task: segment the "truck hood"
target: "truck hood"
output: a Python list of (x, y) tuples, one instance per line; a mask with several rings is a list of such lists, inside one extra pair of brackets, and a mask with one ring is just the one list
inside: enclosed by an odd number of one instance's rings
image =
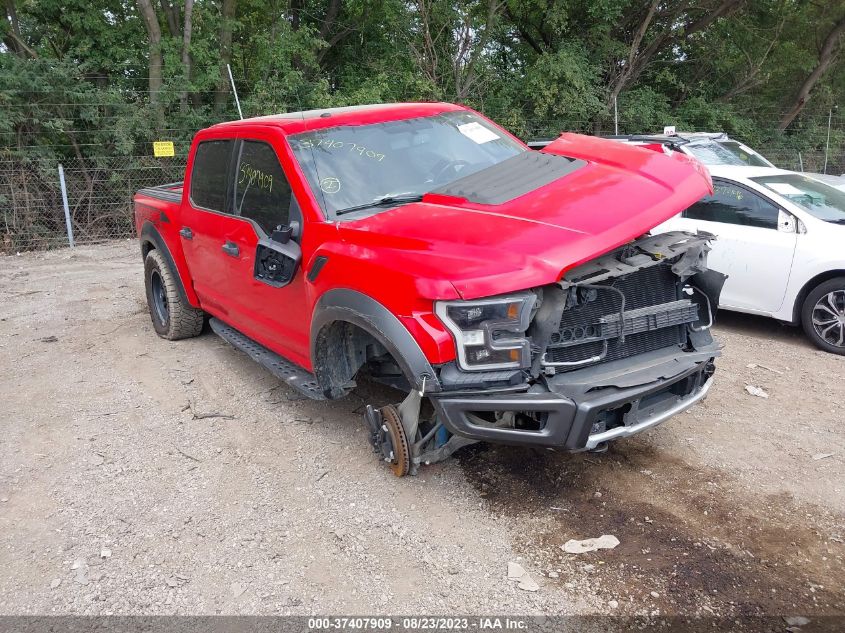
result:
[(678, 152), (668, 155), (604, 139), (566, 133), (542, 151), (584, 161), (578, 169), (500, 204), (483, 204), (461, 196), (430, 193), (420, 203), (407, 204), (363, 219), (339, 224), (340, 238), (358, 249), (358, 257), (390, 262), (390, 267), (413, 272), (419, 289), (430, 299), (455, 298), (472, 299), (548, 284), (559, 280), (566, 270), (599, 256), (649, 231), (713, 190), (706, 168)]

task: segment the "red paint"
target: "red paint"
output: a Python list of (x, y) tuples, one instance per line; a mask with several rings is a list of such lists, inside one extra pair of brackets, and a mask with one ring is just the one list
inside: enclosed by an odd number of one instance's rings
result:
[[(147, 219), (156, 225), (170, 249), (191, 302), (236, 327), (249, 336), (310, 370), (309, 346), (311, 314), (321, 294), (333, 288), (351, 288), (373, 297), (401, 319), (433, 365), (455, 359), (452, 338), (433, 313), (434, 299), (469, 299), (505, 293), (556, 282), (566, 270), (633, 240), (713, 190), (707, 172), (695, 163), (618, 142), (566, 133), (543, 150), (585, 160), (589, 165), (545, 186), (500, 205), (484, 205), (442, 195), (426, 195), (423, 202), (405, 205), (356, 221), (326, 222), (284, 138), (289, 134), (337, 125), (356, 125), (424, 116), (462, 108), (452, 104), (396, 104), (308, 119), (267, 117), (219, 124), (196, 134), (188, 161), (184, 192), (190, 190), (190, 178), (197, 142), (214, 138), (247, 138), (269, 142), (275, 150), (303, 211), (302, 263), (294, 282), (281, 289), (273, 288), (251, 278), (257, 234), (247, 220), (194, 209), (185, 193), (181, 205), (164, 203), (139, 193), (136, 197), (136, 222), (139, 232)], [(324, 255), (330, 259), (314, 283), (305, 279), (315, 257)], [(227, 239), (240, 245), (241, 257), (236, 260), (220, 254), (220, 246)], [(189, 242), (178, 237), (181, 226), (192, 226), (197, 237)], [(154, 209), (166, 211), (170, 224), (156, 223)]]

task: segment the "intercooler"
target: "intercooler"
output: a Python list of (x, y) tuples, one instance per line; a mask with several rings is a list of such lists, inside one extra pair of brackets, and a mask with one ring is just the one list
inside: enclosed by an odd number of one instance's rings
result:
[[(555, 368), (558, 372), (620, 359), (671, 346), (684, 345), (687, 339), (687, 324), (698, 320), (698, 306), (681, 290), (679, 277), (672, 272), (670, 264), (665, 261), (619, 277), (572, 289), (576, 294), (576, 302), (563, 311), (558, 331), (553, 333), (545, 353), (544, 364)], [(624, 316), (620, 325), (623, 303), (624, 294)]]

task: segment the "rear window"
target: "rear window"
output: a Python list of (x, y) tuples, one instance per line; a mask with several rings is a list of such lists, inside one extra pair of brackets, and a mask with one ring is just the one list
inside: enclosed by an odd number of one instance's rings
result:
[(696, 158), (705, 165), (731, 165), (742, 166), (747, 164), (739, 157), (727, 148), (720, 144), (710, 140), (706, 141), (699, 141), (691, 143), (685, 145), (685, 148)]
[(227, 177), (234, 141), (230, 140), (220, 140), (218, 141), (204, 141), (198, 145), (192, 168), (190, 197), (195, 206), (219, 212), (227, 212)]

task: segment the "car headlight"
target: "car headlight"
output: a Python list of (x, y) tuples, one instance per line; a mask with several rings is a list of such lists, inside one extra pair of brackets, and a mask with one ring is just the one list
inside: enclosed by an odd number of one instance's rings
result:
[(525, 335), (530, 323), (532, 309), (537, 298), (532, 292), (516, 295), (469, 301), (442, 301), (435, 304), (435, 312), (454, 337), (459, 367), (468, 371), (478, 371), (529, 367), (531, 363), (530, 342)]

